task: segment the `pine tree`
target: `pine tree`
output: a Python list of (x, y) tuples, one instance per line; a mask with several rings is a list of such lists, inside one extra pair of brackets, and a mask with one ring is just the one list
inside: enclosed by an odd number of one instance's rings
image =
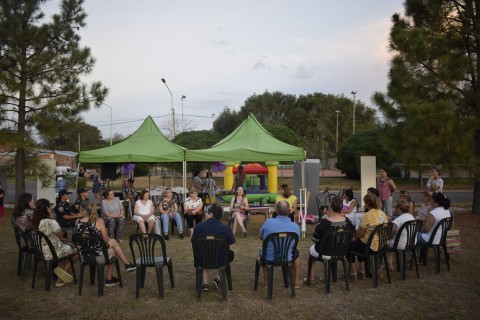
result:
[(407, 0), (404, 5), (405, 11), (404, 15), (395, 14), (392, 19), (393, 25), (390, 34), (390, 45), (394, 54), (390, 70), (390, 77), (387, 94), (375, 93), (374, 99), (386, 117), (388, 130), (387, 144), (396, 149), (400, 159), (412, 163), (445, 164), (450, 167), (456, 164), (467, 164), (474, 174), (474, 194), (472, 206), (472, 212), (480, 214), (480, 86), (479, 81), (480, 67), (478, 59), (480, 52), (480, 0), (451, 1), (435, 0)]
[(83, 0), (63, 0), (60, 5), (60, 13), (53, 15), (48, 22), (40, 8), (46, 1), (38, 0), (1, 0), (0, 5), (0, 107), (1, 125), (16, 131), (16, 190), (17, 196), (25, 191), (25, 166), (29, 149), (29, 130), (33, 127), (46, 132), (60, 122), (76, 118), (80, 112), (88, 110), (92, 104), (98, 106), (103, 102), (108, 91), (100, 82), (94, 82), (89, 85), (81, 82), (80, 77), (91, 73), (95, 61), (87, 47), (81, 47), (78, 31), (85, 26), (86, 14), (82, 7)]

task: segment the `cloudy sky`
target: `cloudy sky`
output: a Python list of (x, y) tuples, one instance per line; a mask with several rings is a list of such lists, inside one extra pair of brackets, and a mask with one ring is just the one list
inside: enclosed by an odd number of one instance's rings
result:
[[(90, 79), (99, 80), (110, 89), (106, 102), (113, 109), (113, 133), (130, 134), (138, 127), (146, 116), (151, 115), (160, 126), (171, 118), (171, 96), (161, 79), (165, 79), (173, 94), (173, 106), (178, 117), (182, 112), (182, 95), (186, 96), (183, 105), (184, 118), (197, 130), (212, 128), (212, 113), (217, 115), (226, 107), (238, 110), (250, 95), (277, 91), (296, 95), (320, 92), (352, 97), (351, 90), (358, 91), (357, 99), (372, 107), (371, 96), (376, 91), (385, 91), (390, 55), (388, 48), (388, 36), (391, 25), (391, 16), (403, 9), (401, 0), (347, 0), (341, 1), (319, 0), (246, 0), (242, 1), (218, 0), (139, 0), (85, 0), (84, 7), (88, 15), (86, 28), (80, 31), (83, 45), (89, 46), (97, 62)], [(85, 121), (99, 127), (105, 139), (109, 137), (110, 109), (104, 106), (84, 114)], [(47, 2), (50, 10), (55, 11), (59, 1)]]

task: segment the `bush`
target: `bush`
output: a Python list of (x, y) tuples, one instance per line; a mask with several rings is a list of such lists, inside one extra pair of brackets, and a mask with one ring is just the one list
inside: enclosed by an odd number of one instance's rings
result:
[(356, 179), (360, 178), (360, 156), (376, 156), (377, 167), (387, 167), (392, 164), (394, 159), (392, 155), (382, 148), (382, 132), (378, 129), (373, 130), (360, 132), (348, 138), (338, 151), (336, 167), (344, 173), (350, 178)]

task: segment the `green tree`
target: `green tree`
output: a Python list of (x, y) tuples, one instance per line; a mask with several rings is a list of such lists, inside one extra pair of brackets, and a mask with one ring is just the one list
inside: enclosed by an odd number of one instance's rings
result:
[(223, 111), (217, 117), (213, 124), (213, 131), (218, 134), (221, 138), (225, 137), (233, 131), (246, 117), (242, 118), (236, 111), (229, 108), (225, 107)]
[[(467, 163), (474, 173), (474, 189), (472, 212), (480, 215), (480, 85), (479, 81), (480, 65), (478, 59), (480, 52), (480, 1), (407, 0), (404, 5), (405, 9), (404, 15), (395, 14), (392, 19), (393, 25), (390, 34), (390, 46), (395, 55), (391, 64), (387, 94), (377, 93), (373, 97), (381, 111), (385, 114), (390, 131), (386, 139), (386, 144), (398, 144), (397, 156), (411, 165), (415, 163), (445, 164), (451, 167), (455, 164)], [(403, 137), (408, 138), (410, 143), (399, 143)]]
[(293, 145), (301, 147), (303, 147), (304, 142), (300, 136), (293, 130), (289, 128), (285, 125), (266, 124), (262, 126), (273, 136), (277, 139), (283, 142)]
[(25, 167), (28, 150), (29, 128), (38, 127), (41, 123), (43, 128), (52, 128), (60, 121), (73, 118), (81, 112), (89, 109), (92, 103), (98, 107), (105, 98), (107, 91), (98, 81), (88, 86), (81, 82), (81, 77), (88, 75), (93, 70), (94, 60), (91, 56), (89, 48), (81, 47), (78, 30), (85, 25), (86, 14), (82, 7), (83, 0), (62, 0), (59, 13), (52, 16), (51, 21), (46, 22), (40, 7), (46, 1), (38, 0), (6, 0), (0, 2), (0, 113), (5, 123), (16, 129), (16, 195), (25, 192)]
[(393, 156), (383, 148), (382, 131), (378, 129), (373, 130), (360, 132), (348, 138), (339, 149), (337, 157), (337, 162), (336, 167), (339, 169), (349, 177), (357, 179), (360, 175), (361, 170), (360, 161), (361, 156), (376, 156), (377, 160), (377, 164), (381, 167), (390, 167), (394, 161)]
[(80, 144), (81, 150), (88, 150), (106, 146), (105, 141), (102, 141), (101, 133), (97, 127), (88, 124), (82, 121), (72, 121), (68, 122), (62, 122), (53, 127), (53, 131), (57, 134), (46, 134), (44, 130), (40, 130), (39, 137), (41, 145), (46, 148), (61, 150), (78, 151), (79, 149), (78, 143), (80, 137)]

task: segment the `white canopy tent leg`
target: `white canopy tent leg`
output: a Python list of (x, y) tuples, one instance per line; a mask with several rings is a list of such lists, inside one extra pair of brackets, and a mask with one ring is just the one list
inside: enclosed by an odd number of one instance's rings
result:
[(307, 197), (307, 190), (305, 187), (305, 176), (304, 178), (305, 172), (304, 161), (302, 161), (301, 166), (301, 177), (302, 187), (299, 191), (300, 199), (300, 209), (299, 214), (301, 221), (301, 234), (302, 238), (305, 238), (306, 234), (306, 219), (305, 221), (306, 215), (308, 202)]
[(182, 187), (183, 201), (185, 201), (186, 197), (186, 170), (187, 172), (186, 165), (186, 161), (183, 161), (183, 169), (182, 167), (183, 175), (182, 182), (183, 186)]

